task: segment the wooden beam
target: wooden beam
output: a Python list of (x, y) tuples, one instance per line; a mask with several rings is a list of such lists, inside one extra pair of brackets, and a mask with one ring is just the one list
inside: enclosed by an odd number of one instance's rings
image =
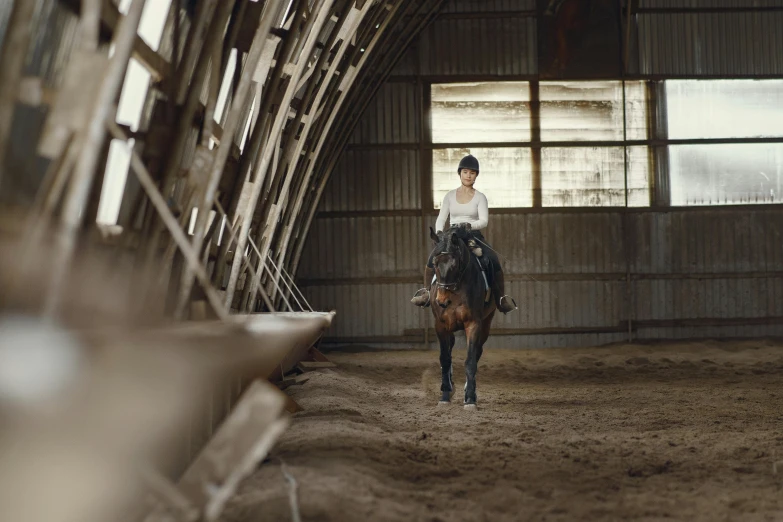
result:
[(10, 138), (13, 119), (14, 109), (23, 74), (24, 64), (32, 33), (32, 24), (36, 6), (36, 2), (28, 0), (15, 0), (13, 4), (6, 32), (1, 46), (0, 63), (0, 117), (0, 191), (5, 177), (5, 158)]
[[(158, 190), (154, 181), (147, 170), (135, 149), (131, 154), (131, 166), (143, 188), (158, 212), (165, 225), (169, 230), (183, 255), (202, 286), (204, 291), (218, 318), (223, 319), (228, 317), (227, 312), (223, 309), (221, 300), (214, 289), (200, 261), (197, 251), (193, 249), (187, 239), (183, 230), (171, 212), (165, 200)], [(118, 139), (123, 139), (123, 133), (115, 123), (110, 121), (109, 126), (112, 135)]]
[[(286, 89), (271, 127), (268, 140), (256, 170), (260, 173), (265, 173), (274, 153), (284, 125), (287, 120), (289, 107), (295, 93), (295, 89), (298, 81), (305, 69), (319, 35), (323, 27), (328, 20), (334, 0), (319, 0), (313, 10), (318, 14), (307, 22), (306, 39), (302, 47), (302, 55), (293, 70)], [(250, 198), (247, 215), (248, 219), (243, 220), (236, 252), (240, 253), (233, 259), (229, 284), (226, 290), (226, 303), (231, 303), (235, 292), (241, 258), (247, 243), (251, 221), (248, 217), (253, 215), (261, 191), (262, 185), (260, 178), (254, 182)], [(262, 246), (261, 251), (260, 262), (264, 264), (266, 257), (266, 251)]]
[[(155, 51), (140, 37), (136, 36), (133, 42), (132, 52), (132, 56), (140, 62), (151, 74), (156, 81), (162, 81), (168, 77), (171, 69), (168, 61)], [(111, 38), (123, 16), (114, 3), (110, 0), (101, 0), (102, 4), (100, 15), (100, 24), (101, 34), (108, 34)], [(61, 3), (77, 15), (81, 16), (81, 0), (60, 0)]]
[[(238, 88), (223, 130), (224, 135), (233, 137), (240, 123), (242, 114), (245, 109), (245, 103), (249, 95), (254, 73), (268, 39), (269, 31), (281, 7), (282, 3), (278, 0), (274, 3), (270, 3), (260, 23), (251, 49), (251, 53), (246, 60)], [(200, 249), (203, 238), (203, 232), (208, 214), (214, 202), (217, 189), (234, 140), (230, 138), (223, 145), (218, 147), (208, 175), (200, 203), (200, 207), (203, 211), (199, 212), (194, 232), (193, 245), (196, 250)], [(192, 285), (193, 274), (187, 269), (183, 275), (175, 313), (181, 314), (187, 301)], [(226, 307), (230, 309), (231, 300), (226, 298)], [(240, 231), (238, 242), (242, 242), (242, 232)]]
[(84, 218), (84, 208), (91, 189), (106, 132), (106, 121), (113, 112), (114, 103), (121, 88), (144, 6), (146, 0), (134, 0), (129, 9), (128, 15), (124, 17), (116, 32), (114, 42), (115, 50), (101, 83), (98, 96), (91, 107), (87, 108), (89, 116), (83, 139), (80, 154), (76, 163), (68, 193), (64, 202), (61, 224), (56, 241), (55, 255), (58, 261), (52, 272), (45, 303), (45, 314), (51, 318), (58, 313), (63, 297), (63, 284), (67, 275), (75, 251), (78, 233)]

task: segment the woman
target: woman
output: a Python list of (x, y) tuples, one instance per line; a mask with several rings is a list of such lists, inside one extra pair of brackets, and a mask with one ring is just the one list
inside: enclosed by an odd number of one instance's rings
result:
[[(461, 186), (447, 193), (444, 198), (436, 224), (436, 232), (443, 231), (448, 217), (451, 226), (466, 225), (470, 238), (477, 243), (477, 247), (482, 248), (483, 255), (490, 260), (494, 271), (492, 281), (492, 292), (497, 309), (505, 314), (516, 309), (515, 301), (504, 293), (504, 279), (499, 260), (494, 250), (487, 244), (480, 230), (486, 227), (488, 223), (488, 203), (485, 195), (474, 188), (474, 184), (479, 173), (479, 163), (476, 157), (469, 154), (460, 161), (457, 171), (461, 181)], [(424, 281), (425, 287), (419, 290), (411, 301), (418, 306), (428, 306), (430, 299), (429, 288), (434, 278), (433, 251), (428, 260), (425, 269)]]

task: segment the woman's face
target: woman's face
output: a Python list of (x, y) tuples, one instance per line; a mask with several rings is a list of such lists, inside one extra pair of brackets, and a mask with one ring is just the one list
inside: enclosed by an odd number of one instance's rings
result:
[(471, 187), (474, 185), (477, 175), (478, 175), (476, 171), (469, 169), (462, 169), (460, 172), (460, 177), (462, 185), (466, 187)]

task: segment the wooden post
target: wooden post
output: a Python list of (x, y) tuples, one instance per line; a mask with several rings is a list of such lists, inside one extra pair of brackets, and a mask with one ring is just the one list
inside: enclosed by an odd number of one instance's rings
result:
[[(366, 57), (371, 54), (372, 49), (376, 46), (380, 37), (394, 18), (396, 12), (402, 4), (398, 1), (388, 14), (381, 27), (379, 28), (359, 62), (355, 67), (351, 66), (343, 74), (342, 90), (334, 104), (328, 119), (320, 130), (317, 146), (311, 155), (312, 158), (318, 158), (330, 133), (331, 127), (347, 97), (350, 87), (355, 79), (358, 72), (363, 66), (366, 61)], [(304, 221), (303, 231), (309, 229), (319, 201), (329, 177), (324, 175), (317, 187), (313, 202), (307, 216)], [(292, 272), (295, 274), (304, 244), (304, 235), (299, 241), (294, 259)], [(311, 162), (308, 166), (305, 175), (305, 185), (308, 185), (315, 169), (315, 162)]]
[[(156, 209), (178, 245), (185, 259), (202, 285), (204, 291), (217, 316), (221, 319), (226, 319), (228, 315), (224, 309), (219, 297), (215, 291), (198, 257), (198, 251), (194, 250), (188, 241), (183, 230), (169, 209), (163, 197), (157, 189), (154, 181), (136, 151), (132, 151), (131, 158), (131, 167), (143, 188), (147, 193), (151, 202)], [(113, 136), (118, 139), (125, 139), (124, 134), (115, 122), (109, 120), (108, 124)]]
[(89, 110), (90, 114), (81, 147), (81, 151), (76, 164), (64, 205), (60, 229), (55, 239), (55, 255), (58, 261), (52, 272), (45, 304), (45, 315), (51, 318), (57, 313), (62, 297), (63, 284), (71, 264), (83, 215), (85, 203), (90, 191), (106, 131), (106, 122), (109, 117), (115, 117), (114, 101), (121, 87), (136, 37), (139, 23), (146, 0), (133, 0), (126, 16), (121, 21), (114, 38), (115, 49), (94, 104)]
[[(228, 118), (223, 130), (223, 140), (218, 148), (209, 173), (195, 227), (193, 241), (194, 249), (199, 250), (204, 239), (204, 226), (214, 202), (217, 189), (219, 183), (233, 143), (233, 137), (242, 118), (242, 113), (245, 107), (245, 101), (249, 94), (255, 67), (260, 59), (267, 36), (280, 7), (280, 0), (269, 4), (258, 29), (251, 48), (251, 54), (246, 61), (239, 87), (232, 103)], [(183, 276), (178, 300), (175, 315), (181, 315), (184, 310), (192, 288), (193, 278), (192, 272), (186, 268)], [(231, 302), (227, 300), (227, 308)]]
[(13, 5), (5, 36), (2, 43), (0, 58), (0, 191), (1, 191), (6, 168), (5, 161), (13, 120), (13, 115), (31, 36), (33, 17), (37, 2), (30, 0), (16, 0)]
[[(329, 127), (339, 111), (345, 95), (356, 77), (356, 73), (360, 70), (366, 61), (366, 58), (377, 44), (379, 37), (390, 23), (400, 5), (398, 2), (384, 20), (383, 25), (376, 33), (356, 67), (349, 66), (347, 71), (343, 71), (342, 84), (343, 89), (340, 97), (332, 108), (327, 124), (320, 129), (319, 143), (312, 157), (317, 157), (323, 145)], [(271, 207), (270, 214), (267, 220), (271, 229), (267, 232), (261, 247), (260, 253), (265, 257), (269, 251), (281, 210), (281, 206), (287, 198), (288, 191), (293, 174), (290, 174), (284, 186), (280, 197), (275, 205)], [(310, 163), (303, 176), (302, 186), (307, 187), (314, 164)], [(293, 215), (298, 215), (298, 209), (295, 204)], [(344, 53), (348, 47), (344, 45), (340, 52)], [(333, 66), (340, 61), (334, 59)], [(366, 3), (362, 9), (369, 7)], [(366, 12), (361, 15), (363, 19)], [(356, 26), (358, 31), (359, 22)], [(310, 210), (314, 212), (314, 208)]]
[[(335, 0), (323, 0), (323, 4), (313, 10), (318, 13), (314, 21), (310, 23), (310, 27), (302, 53), (292, 73), (286, 90), (273, 123), (270, 136), (258, 165), (257, 172), (264, 173), (268, 167), (284, 124), (287, 119), (290, 106), (299, 80), (308, 63), (309, 58), (322, 28), (331, 14), (331, 7)], [(255, 181), (248, 206), (247, 218), (243, 221), (235, 256), (232, 262), (230, 281), (226, 293), (226, 303), (232, 302), (242, 255), (247, 244), (250, 222), (260, 195), (262, 184), (259, 179)], [(261, 256), (259, 262), (263, 264), (268, 248), (268, 242), (265, 247), (261, 248)]]

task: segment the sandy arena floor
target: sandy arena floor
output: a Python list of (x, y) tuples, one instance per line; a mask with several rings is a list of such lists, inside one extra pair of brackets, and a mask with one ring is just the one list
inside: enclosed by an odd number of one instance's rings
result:
[(768, 341), (644, 346), (620, 346), (586, 349), (513, 351), (486, 349), (478, 368), (478, 412), (463, 411), (461, 389), (464, 382), (464, 349), (455, 349), (455, 380), (459, 389), (451, 406), (438, 407), (440, 376), (437, 352), (415, 351), (328, 354), (339, 368), (316, 371), (305, 385), (287, 390), (306, 410), (295, 415), (291, 426), (271, 455), (232, 502), (226, 520), (232, 522), (291, 521), (287, 484), (280, 467), (283, 461), (297, 482), (302, 521), (355, 521), (656, 520), (750, 521), (783, 520), (783, 346)]

